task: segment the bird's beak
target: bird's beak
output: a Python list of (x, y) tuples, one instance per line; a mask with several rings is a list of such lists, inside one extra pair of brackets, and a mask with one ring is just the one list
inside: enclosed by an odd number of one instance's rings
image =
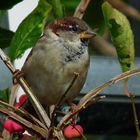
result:
[(84, 31), (80, 33), (80, 38), (83, 38), (88, 39), (93, 37), (97, 35), (96, 34), (94, 31), (88, 30), (86, 31)]

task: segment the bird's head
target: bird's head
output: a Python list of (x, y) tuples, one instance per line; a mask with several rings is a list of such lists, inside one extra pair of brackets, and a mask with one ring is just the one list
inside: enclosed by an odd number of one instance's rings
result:
[(73, 41), (77, 39), (77, 38), (81, 40), (82, 41), (88, 41), (88, 40), (96, 35), (96, 33), (90, 29), (88, 25), (82, 20), (75, 17), (64, 17), (66, 18), (56, 20), (48, 25), (47, 28), (48, 29), (49, 29), (58, 36), (64, 38), (62, 39), (67, 39), (71, 41)]

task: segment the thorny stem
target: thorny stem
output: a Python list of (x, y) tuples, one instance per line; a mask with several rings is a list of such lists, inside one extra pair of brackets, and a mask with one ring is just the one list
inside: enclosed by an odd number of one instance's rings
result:
[(90, 1), (91, 0), (81, 0), (81, 1), (77, 7), (73, 16), (78, 18), (81, 19), (82, 19), (82, 18), (87, 7)]
[[(25, 92), (26, 93), (29, 95), (29, 99), (30, 97), (32, 104), (33, 102), (33, 107), (35, 108), (36, 112), (39, 116), (40, 117), (42, 122), (48, 127), (50, 126), (50, 120), (44, 109), (40, 103), (39, 103), (38, 99), (34, 96), (27, 83), (24, 79), (23, 77), (20, 77), (18, 81), (20, 85), (23, 89)], [(2, 50), (1, 48), (0, 51), (0, 57), (11, 72), (13, 75), (16, 70), (12, 64), (9, 58), (8, 59), (8, 55), (7, 57)]]

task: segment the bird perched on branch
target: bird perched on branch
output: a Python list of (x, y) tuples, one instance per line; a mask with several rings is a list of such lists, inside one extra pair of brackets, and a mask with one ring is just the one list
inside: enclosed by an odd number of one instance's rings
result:
[[(31, 88), (33, 92), (37, 97), (42, 105), (56, 105), (63, 97), (63, 102), (69, 102), (73, 100), (79, 93), (83, 86), (85, 82), (89, 64), (88, 44), (88, 40), (96, 35), (88, 26), (84, 21), (75, 17), (67, 17), (65, 18), (56, 20), (45, 27), (42, 35), (37, 42), (31, 51), (22, 69), (25, 75), (25, 79)], [(76, 73), (78, 73), (78, 75), (74, 82), (71, 86), (67, 93), (66, 92), (69, 87)], [(66, 93), (64, 97), (63, 96)]]

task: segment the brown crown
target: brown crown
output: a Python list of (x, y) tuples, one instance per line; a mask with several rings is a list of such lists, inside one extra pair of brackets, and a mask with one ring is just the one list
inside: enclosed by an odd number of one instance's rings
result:
[(55, 22), (49, 24), (47, 27), (48, 28), (52, 29), (53, 32), (57, 33), (58, 30), (64, 30), (69, 31), (69, 30), (77, 32), (85, 31), (88, 30), (88, 25), (82, 20), (75, 17), (67, 17), (65, 18), (56, 20)]

